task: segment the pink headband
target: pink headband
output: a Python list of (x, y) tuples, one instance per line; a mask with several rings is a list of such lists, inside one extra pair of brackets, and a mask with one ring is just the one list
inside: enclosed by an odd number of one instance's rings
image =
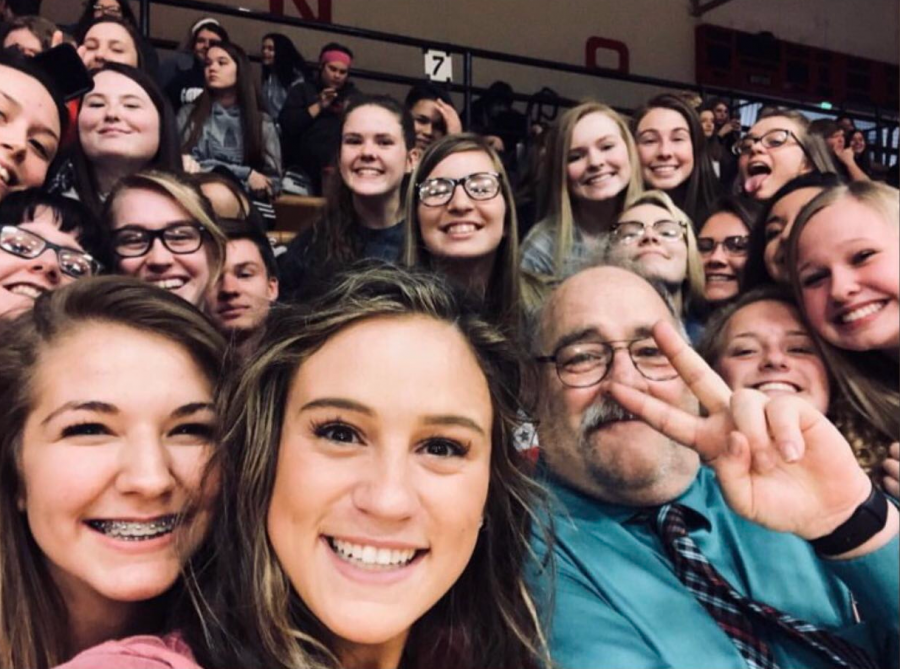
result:
[(349, 68), (352, 62), (352, 58), (345, 52), (338, 50), (328, 50), (330, 51), (323, 52), (320, 57), (320, 65), (335, 61), (344, 63)]

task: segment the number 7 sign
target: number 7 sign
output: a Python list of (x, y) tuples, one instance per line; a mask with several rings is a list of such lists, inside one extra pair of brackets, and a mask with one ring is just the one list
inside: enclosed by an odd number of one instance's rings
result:
[(429, 50), (425, 52), (424, 60), (425, 74), (429, 80), (439, 82), (448, 82), (452, 81), (452, 58), (450, 53), (434, 50)]

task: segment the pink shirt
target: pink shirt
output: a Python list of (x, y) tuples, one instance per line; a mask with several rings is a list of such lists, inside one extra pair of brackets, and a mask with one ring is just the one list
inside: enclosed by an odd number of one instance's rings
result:
[(177, 632), (161, 637), (147, 635), (135, 636), (120, 640), (109, 641), (84, 651), (55, 669), (202, 669), (196, 663), (189, 647)]

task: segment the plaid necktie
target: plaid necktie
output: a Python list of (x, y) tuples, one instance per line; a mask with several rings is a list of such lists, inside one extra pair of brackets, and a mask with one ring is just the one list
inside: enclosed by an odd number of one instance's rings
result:
[(675, 568), (676, 575), (706, 609), (716, 622), (731, 639), (751, 669), (778, 669), (771, 650), (758, 634), (757, 629), (774, 625), (826, 657), (837, 667), (848, 669), (877, 669), (877, 666), (865, 651), (837, 636), (811, 624), (792, 617), (772, 607), (751, 600), (738, 593), (708, 561), (688, 533), (685, 518), (685, 507), (677, 504), (669, 504), (661, 507), (652, 521)]

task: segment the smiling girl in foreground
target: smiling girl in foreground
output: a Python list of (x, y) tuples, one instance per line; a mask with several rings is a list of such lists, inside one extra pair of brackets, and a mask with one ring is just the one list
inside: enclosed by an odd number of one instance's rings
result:
[(900, 195), (897, 190), (878, 183), (865, 181), (826, 189), (810, 201), (799, 213), (788, 243), (788, 267), (792, 268), (790, 280), (801, 312), (821, 347), (828, 367), (853, 407), (890, 439), (896, 439), (900, 426), (900, 393), (898, 389), (898, 347), (900, 343), (900, 230)]
[(202, 315), (179, 298), (132, 280), (110, 276), (82, 280), (38, 299), (32, 311), (2, 326), (0, 357), (0, 402), (4, 408), (0, 439), (0, 666), (44, 669), (62, 662), (86, 647), (128, 634), (160, 632), (173, 607), (172, 588), (179, 580), (181, 563), (199, 543), (207, 521), (201, 475), (212, 450), (214, 389), (224, 353), (224, 339)]
[(247, 366), (229, 401), (219, 518), (215, 522), (216, 567), (206, 575), (204, 627), (187, 634), (200, 665), (208, 669), (239, 667), (543, 667), (543, 644), (521, 574), (534, 489), (511, 442), (518, 365), (508, 339), (464, 307), (435, 277), (413, 270), (358, 267), (335, 278), (334, 288), (302, 309), (285, 310), (265, 335), (258, 358)]

